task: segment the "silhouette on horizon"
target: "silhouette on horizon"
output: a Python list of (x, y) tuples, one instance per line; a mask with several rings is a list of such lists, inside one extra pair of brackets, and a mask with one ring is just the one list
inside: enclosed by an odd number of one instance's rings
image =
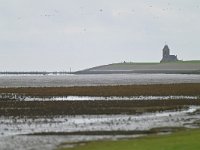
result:
[(160, 60), (161, 63), (166, 62), (174, 62), (178, 61), (177, 55), (170, 55), (170, 50), (168, 46), (169, 45), (165, 45), (163, 49), (163, 57), (161, 61)]

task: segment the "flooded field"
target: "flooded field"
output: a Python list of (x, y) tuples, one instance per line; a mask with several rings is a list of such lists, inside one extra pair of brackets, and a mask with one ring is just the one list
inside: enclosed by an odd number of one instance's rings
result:
[(200, 117), (200, 112), (199, 114), (200, 106), (190, 106), (190, 107), (177, 111), (167, 111), (151, 113), (147, 113), (131, 115), (79, 115), (73, 116), (69, 115), (55, 116), (31, 117), (23, 117), (1, 116), (0, 119), (1, 126), (0, 127), (0, 146), (2, 150), (14, 149), (16, 148), (24, 150), (35, 149), (37, 150), (42, 149), (47, 150), (54, 149), (60, 144), (64, 142), (72, 143), (79, 142), (104, 139), (111, 139), (132, 137), (140, 135), (145, 135), (148, 130), (155, 128), (164, 128), (159, 132), (171, 132), (170, 127), (183, 127), (194, 128), (199, 127)]
[(130, 74), (127, 75), (59, 75), (17, 76), (0, 76), (0, 149), (5, 150), (11, 150), (15, 149), (24, 150), (55, 150), (62, 145), (69, 147), (75, 146), (77, 142), (84, 142), (98, 140), (114, 140), (124, 138), (132, 138), (140, 136), (145, 136), (151, 134), (168, 134), (177, 130), (182, 130), (186, 128), (200, 128), (200, 76), (196, 75), (162, 75), (156, 74), (151, 76), (146, 74), (141, 75), (137, 74)]
[(0, 87), (59, 87), (80, 86), (89, 86), (110, 85), (123, 85), (142, 84), (159, 84), (180, 83), (200, 83), (200, 75), (176, 74), (105, 74), (107, 75), (102, 74), (100, 75), (0, 75)]

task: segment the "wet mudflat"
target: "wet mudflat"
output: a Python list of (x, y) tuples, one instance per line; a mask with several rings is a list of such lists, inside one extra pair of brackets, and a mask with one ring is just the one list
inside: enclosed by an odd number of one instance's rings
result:
[(75, 146), (77, 142), (85, 142), (89, 141), (110, 139), (132, 138), (145, 135), (159, 133), (169, 133), (177, 129), (188, 128), (196, 128), (200, 127), (200, 107), (199, 100), (145, 100), (133, 101), (135, 100), (121, 101), (109, 101), (97, 101), (93, 100), (91, 101), (1, 101), (1, 113), (4, 112), (0, 118), (0, 138), (0, 147), (4, 150), (17, 148), (23, 150), (36, 149), (52, 150), (64, 143), (65, 147)]
[(43, 150), (55, 149), (59, 144), (68, 142), (67, 146), (73, 146), (72, 143), (90, 141), (94, 140), (126, 138), (130, 137), (141, 136), (146, 134), (157, 133), (167, 133), (173, 131), (174, 127), (181, 127), (194, 128), (199, 127), (200, 115), (199, 111), (200, 107), (196, 106), (190, 106), (190, 107), (182, 109), (178, 111), (173, 110), (169, 111), (147, 113), (127, 115), (126, 114), (112, 115), (68, 115), (46, 116), (28, 116), (24, 117), (20, 116), (4, 116), (0, 117), (1, 126), (0, 127), (0, 143), (1, 149), (15, 149), (16, 147), (23, 150), (28, 149), (45, 149)]
[(0, 93), (1, 97), (0, 104), (0, 146), (2, 150), (13, 149), (21, 149), (23, 150), (32, 149), (41, 150), (39, 149), (50, 150), (56, 149), (60, 144), (65, 143), (64, 146), (75, 146), (77, 142), (84, 142), (98, 140), (127, 138), (155, 134), (167, 133), (186, 128), (200, 128), (200, 84), (183, 83), (185, 84), (167, 84), (163, 85), (159, 84), (147, 85), (131, 85), (109, 86), (91, 87), (93, 86), (81, 87), (46, 87), (0, 88)]
[(117, 114), (135, 114), (147, 112), (151, 112), (169, 110), (178, 110), (183, 108), (187, 108), (188, 106), (195, 105), (197, 106), (200, 105), (200, 100), (198, 99), (192, 100), (188, 99), (184, 100), (180, 99), (178, 100), (149, 100), (151, 101), (143, 100), (145, 101), (139, 100), (114, 100), (110, 101), (110, 100), (106, 101), (102, 100), (84, 101), (0, 101), (0, 115), (7, 116), (37, 116), (60, 115), (100, 115)]

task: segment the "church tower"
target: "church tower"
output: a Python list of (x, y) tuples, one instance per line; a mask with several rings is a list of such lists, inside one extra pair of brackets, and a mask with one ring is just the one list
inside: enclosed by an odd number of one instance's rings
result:
[(163, 58), (165, 58), (169, 57), (170, 53), (170, 49), (169, 49), (168, 45), (165, 45), (163, 49)]
[(161, 61), (160, 60), (161, 63), (166, 62), (174, 62), (178, 61), (178, 60), (177, 56), (174, 55), (170, 55), (170, 50), (168, 46), (169, 45), (165, 45), (163, 49), (163, 57)]

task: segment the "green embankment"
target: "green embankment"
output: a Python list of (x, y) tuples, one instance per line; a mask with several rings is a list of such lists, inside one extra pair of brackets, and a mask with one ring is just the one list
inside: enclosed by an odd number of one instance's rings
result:
[[(200, 148), (200, 141), (199, 143), (200, 137), (200, 132), (199, 128), (198, 130), (194, 129), (196, 130), (187, 131), (183, 131), (175, 133), (169, 135), (165, 135), (155, 136), (157, 135), (152, 136), (148, 136), (143, 138), (114, 141), (104, 141), (94, 142), (88, 143), (83, 146), (78, 146), (74, 148), (70, 149), (71, 150), (199, 150)], [(65, 150), (67, 149), (63, 149), (61, 150)]]
[(170, 64), (200, 64), (200, 60), (190, 60), (188, 61), (184, 61), (170, 62), (163, 63), (157, 62), (131, 62), (121, 63), (117, 63), (109, 64), (115, 66), (120, 66), (131, 65), (129, 66), (134, 65), (155, 65)]
[(102, 74), (121, 73), (156, 73), (175, 74), (200, 74), (200, 61), (198, 60), (193, 60), (189, 61), (185, 61), (169, 62), (164, 63), (148, 62), (133, 62), (115, 63), (107, 65), (99, 66), (88, 69), (81, 71), (75, 72), (78, 74)]
[(191, 60), (187, 61), (179, 61), (176, 63), (195, 63), (193, 64), (197, 63), (200, 63), (200, 60)]

